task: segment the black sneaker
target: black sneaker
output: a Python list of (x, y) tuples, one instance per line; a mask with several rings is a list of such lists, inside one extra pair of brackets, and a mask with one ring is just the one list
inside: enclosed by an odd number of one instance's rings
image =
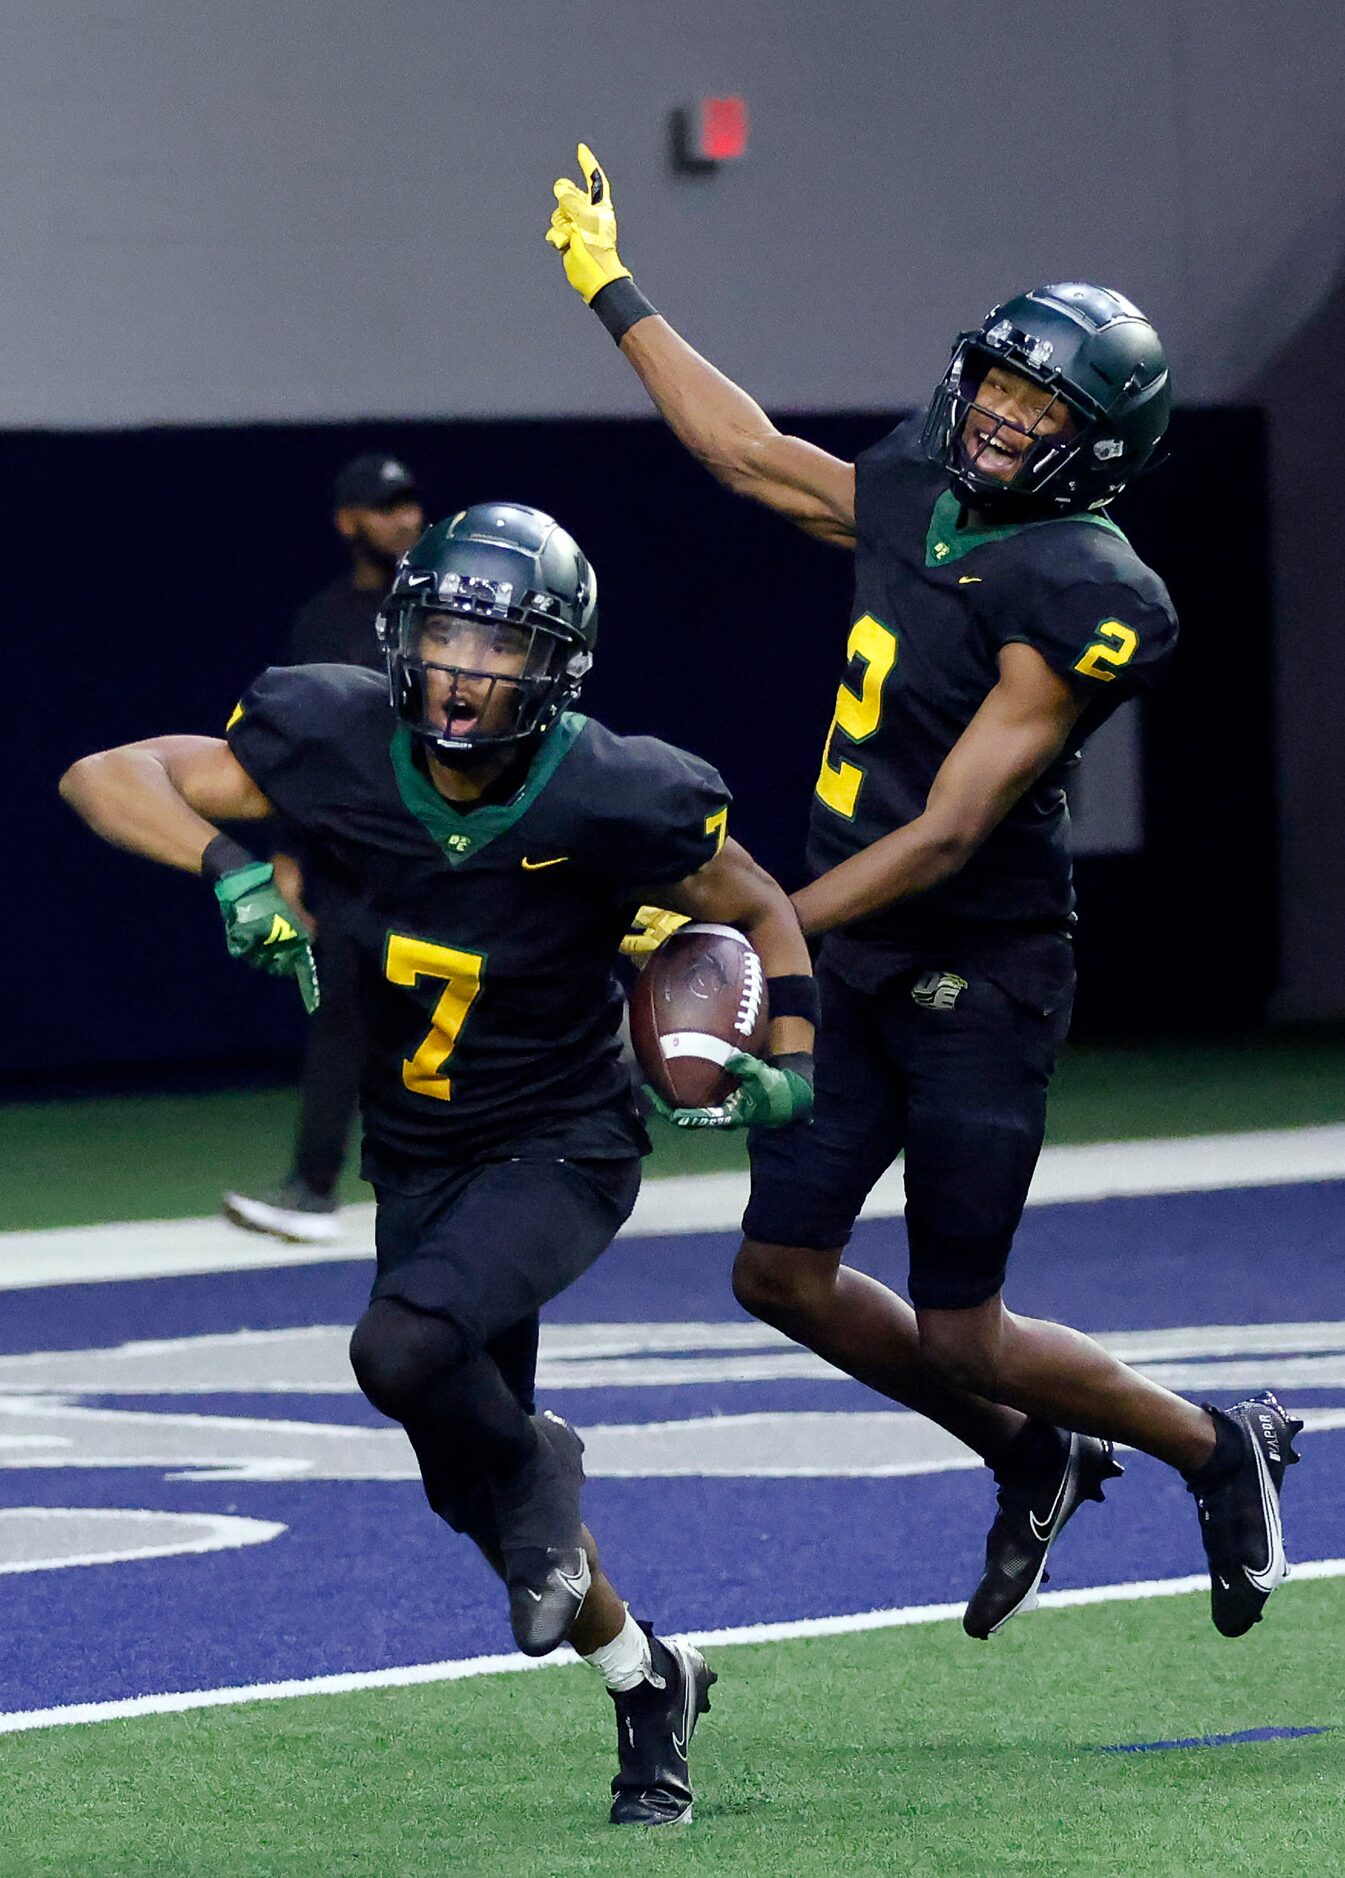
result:
[(618, 1825), (666, 1826), (690, 1823), (693, 1799), (687, 1753), (699, 1716), (710, 1711), (709, 1690), (718, 1678), (690, 1644), (658, 1640), (648, 1624), (640, 1623), (651, 1644), (651, 1676), (631, 1690), (611, 1693), (617, 1714), (619, 1771), (612, 1783), (611, 1823)]
[(983, 1640), (998, 1632), (1015, 1614), (1035, 1608), (1050, 1546), (1083, 1500), (1104, 1501), (1102, 1483), (1125, 1472), (1114, 1459), (1112, 1443), (1098, 1437), (1068, 1433), (1046, 1424), (1029, 1422), (995, 1471), (999, 1509), (987, 1537), (985, 1569), (964, 1613), (963, 1626), (969, 1636)]
[(550, 1411), (532, 1417), (540, 1438), (538, 1452), (505, 1488), (494, 1490), (494, 1503), (509, 1600), (511, 1628), (520, 1650), (531, 1656), (547, 1655), (565, 1640), (592, 1583), (589, 1561), (581, 1541), (580, 1490), (583, 1480), (583, 1441), (568, 1423)]
[(1203, 1405), (1216, 1424), (1216, 1447), (1209, 1461), (1186, 1483), (1196, 1502), (1211, 1579), (1211, 1615), (1216, 1628), (1226, 1637), (1241, 1637), (1258, 1621), (1269, 1596), (1288, 1575), (1279, 1502), (1286, 1468), (1301, 1459), (1291, 1445), (1304, 1423), (1287, 1415), (1272, 1393), (1267, 1392), (1238, 1403), (1226, 1411)]

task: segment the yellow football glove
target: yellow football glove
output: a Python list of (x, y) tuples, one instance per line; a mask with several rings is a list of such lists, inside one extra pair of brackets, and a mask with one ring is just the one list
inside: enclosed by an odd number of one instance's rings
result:
[(617, 225), (608, 181), (588, 145), (579, 143), (576, 154), (584, 179), (583, 188), (567, 177), (558, 179), (552, 187), (557, 204), (545, 240), (562, 254), (568, 281), (589, 305), (600, 290), (615, 280), (632, 277), (617, 253)]
[(620, 944), (620, 953), (632, 958), (641, 969), (667, 939), (688, 922), (687, 916), (653, 906), (641, 906), (633, 917), (632, 929)]

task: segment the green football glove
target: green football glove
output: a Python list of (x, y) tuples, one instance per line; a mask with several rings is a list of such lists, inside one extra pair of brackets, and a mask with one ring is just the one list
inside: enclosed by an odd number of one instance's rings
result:
[(747, 1053), (735, 1052), (726, 1059), (725, 1068), (740, 1078), (739, 1086), (720, 1106), (701, 1108), (672, 1108), (651, 1088), (647, 1089), (657, 1113), (676, 1126), (688, 1129), (780, 1128), (805, 1119), (812, 1113), (814, 1093), (806, 1078), (789, 1068), (777, 1067)]
[(300, 917), (275, 886), (272, 865), (258, 862), (226, 872), (213, 884), (223, 917), (229, 954), (273, 975), (296, 977), (306, 1011), (311, 1015), (319, 1005), (320, 994), (312, 948)]
[(582, 187), (569, 178), (559, 178), (552, 187), (557, 206), (552, 215), (546, 241), (562, 254), (567, 279), (588, 305), (601, 289), (617, 279), (630, 278), (630, 270), (623, 265), (617, 252), (617, 225), (608, 181), (588, 145), (580, 143), (576, 152), (584, 179)]

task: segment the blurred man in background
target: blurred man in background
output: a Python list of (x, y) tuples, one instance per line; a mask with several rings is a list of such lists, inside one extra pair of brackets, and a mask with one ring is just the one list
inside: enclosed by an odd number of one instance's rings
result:
[(296, 615), (289, 647), (292, 664), (333, 663), (363, 665), (382, 673), (385, 661), (375, 633), (375, 620), (399, 559), (414, 543), (424, 528), (424, 514), (414, 478), (404, 464), (390, 455), (365, 454), (348, 463), (337, 476), (333, 490), (334, 526), (350, 550), (349, 569), (305, 604)]
[[(346, 1159), (356, 1107), (365, 1039), (355, 955), (321, 875), (295, 834), (281, 826), (280, 850), (272, 857), (277, 881), (289, 902), (303, 910), (314, 939), (322, 999), (308, 1027), (292, 1166), (277, 1188), (256, 1197), (232, 1190), (223, 1195), (223, 1211), (237, 1225), (292, 1241), (324, 1243), (339, 1238), (337, 1185)], [(404, 464), (388, 454), (357, 456), (338, 473), (333, 490), (334, 526), (351, 551), (348, 569), (303, 606), (295, 617), (289, 648), (290, 664), (343, 664), (385, 669), (374, 623), (399, 561), (424, 528), (424, 515), (414, 479)]]

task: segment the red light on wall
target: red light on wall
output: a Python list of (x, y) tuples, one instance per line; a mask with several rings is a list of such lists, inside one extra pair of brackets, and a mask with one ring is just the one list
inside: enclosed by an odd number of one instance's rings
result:
[(694, 105), (674, 111), (672, 120), (674, 160), (680, 169), (704, 171), (711, 169), (723, 162), (737, 160), (746, 154), (748, 139), (748, 111), (745, 98), (735, 95), (701, 98)]
[(701, 149), (706, 160), (715, 162), (741, 158), (746, 154), (748, 134), (748, 120), (746, 100), (738, 96), (704, 98), (699, 105)]

